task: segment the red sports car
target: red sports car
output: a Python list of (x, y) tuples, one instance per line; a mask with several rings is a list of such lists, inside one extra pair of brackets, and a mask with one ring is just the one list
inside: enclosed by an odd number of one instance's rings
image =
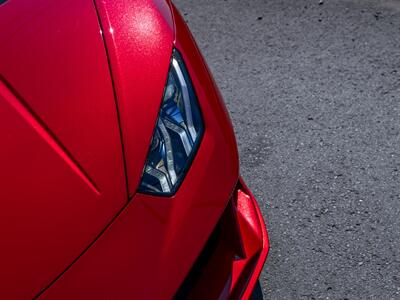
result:
[(197, 299), (228, 299), (249, 298), (266, 258), (269, 246), (266, 229), (256, 201), (240, 177), (236, 143), (230, 120), (214, 81), (185, 23), (172, 3), (166, 0), (0, 0), (0, 201), (0, 287), (2, 299)]

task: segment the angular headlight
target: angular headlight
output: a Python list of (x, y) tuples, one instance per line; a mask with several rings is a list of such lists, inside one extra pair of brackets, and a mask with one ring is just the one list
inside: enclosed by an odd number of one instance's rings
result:
[(176, 192), (188, 169), (198, 147), (203, 131), (203, 124), (201, 115), (191, 81), (182, 59), (177, 50), (174, 50), (171, 61), (168, 77), (160, 110), (143, 173), (138, 192), (163, 195), (171, 195)]

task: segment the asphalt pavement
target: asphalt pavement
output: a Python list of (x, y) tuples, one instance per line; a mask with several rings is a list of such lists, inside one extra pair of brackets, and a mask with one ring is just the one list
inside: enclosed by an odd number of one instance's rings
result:
[(241, 160), (241, 173), (258, 200), (268, 227), (271, 245), (270, 254), (260, 279), (261, 293), (255, 298), (274, 299), (400, 299), (400, 47), (400, 1), (332, 0), (318, 1), (290, 0), (225, 0), (174, 0), (187, 22), (212, 71), (226, 102), (235, 128)]

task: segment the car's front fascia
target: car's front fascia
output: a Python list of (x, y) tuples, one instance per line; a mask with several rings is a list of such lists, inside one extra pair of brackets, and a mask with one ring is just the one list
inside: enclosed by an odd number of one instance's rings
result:
[[(142, 140), (127, 130), (130, 116), (124, 109), (133, 103), (119, 103), (119, 110), (128, 178), (127, 186), (130, 197), (126, 206), (88, 249), (46, 289), (40, 293), (40, 298), (57, 299), (83, 298), (146, 299), (195, 298), (204, 299), (249, 298), (260, 273), (268, 252), (269, 244), (264, 222), (256, 201), (240, 177), (237, 148), (232, 126), (221, 96), (199, 51), (184, 21), (173, 4), (168, 2), (168, 12), (166, 6), (159, 1), (156, 8), (171, 25), (173, 40), (169, 47), (171, 56), (175, 48), (182, 57), (196, 93), (204, 124), (204, 130), (199, 146), (182, 183), (172, 196), (152, 195), (137, 192), (141, 174), (130, 170), (130, 163), (136, 168), (144, 169), (145, 157), (142, 150), (138, 159), (132, 162), (133, 154), (129, 152), (137, 143), (148, 150), (158, 111), (152, 107), (146, 126), (146, 138)], [(110, 4), (106, 1), (96, 1), (109, 58), (118, 101), (129, 93), (118, 92), (124, 89), (124, 78), (114, 64), (112, 52), (117, 60), (119, 50), (113, 42), (118, 34), (129, 40), (129, 32), (117, 32), (118, 25), (110, 12), (118, 4)], [(153, 7), (145, 1), (140, 1), (149, 15), (147, 21), (152, 21)], [(165, 84), (170, 58), (166, 62), (164, 54), (162, 63)], [(117, 1), (125, 5), (125, 10), (132, 6), (128, 1)], [(164, 90), (164, 86), (156, 86), (157, 90)], [(125, 102), (140, 101), (134, 98)], [(122, 17), (120, 22), (126, 22)]]

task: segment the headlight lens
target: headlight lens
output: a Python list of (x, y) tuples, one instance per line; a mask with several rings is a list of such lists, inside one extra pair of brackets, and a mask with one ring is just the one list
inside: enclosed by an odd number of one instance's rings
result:
[(141, 181), (139, 191), (145, 193), (164, 195), (172, 195), (177, 189), (182, 181), (189, 166), (198, 147), (204, 128), (201, 115), (191, 81), (180, 54), (174, 49), (171, 61), (168, 77), (160, 110)]

